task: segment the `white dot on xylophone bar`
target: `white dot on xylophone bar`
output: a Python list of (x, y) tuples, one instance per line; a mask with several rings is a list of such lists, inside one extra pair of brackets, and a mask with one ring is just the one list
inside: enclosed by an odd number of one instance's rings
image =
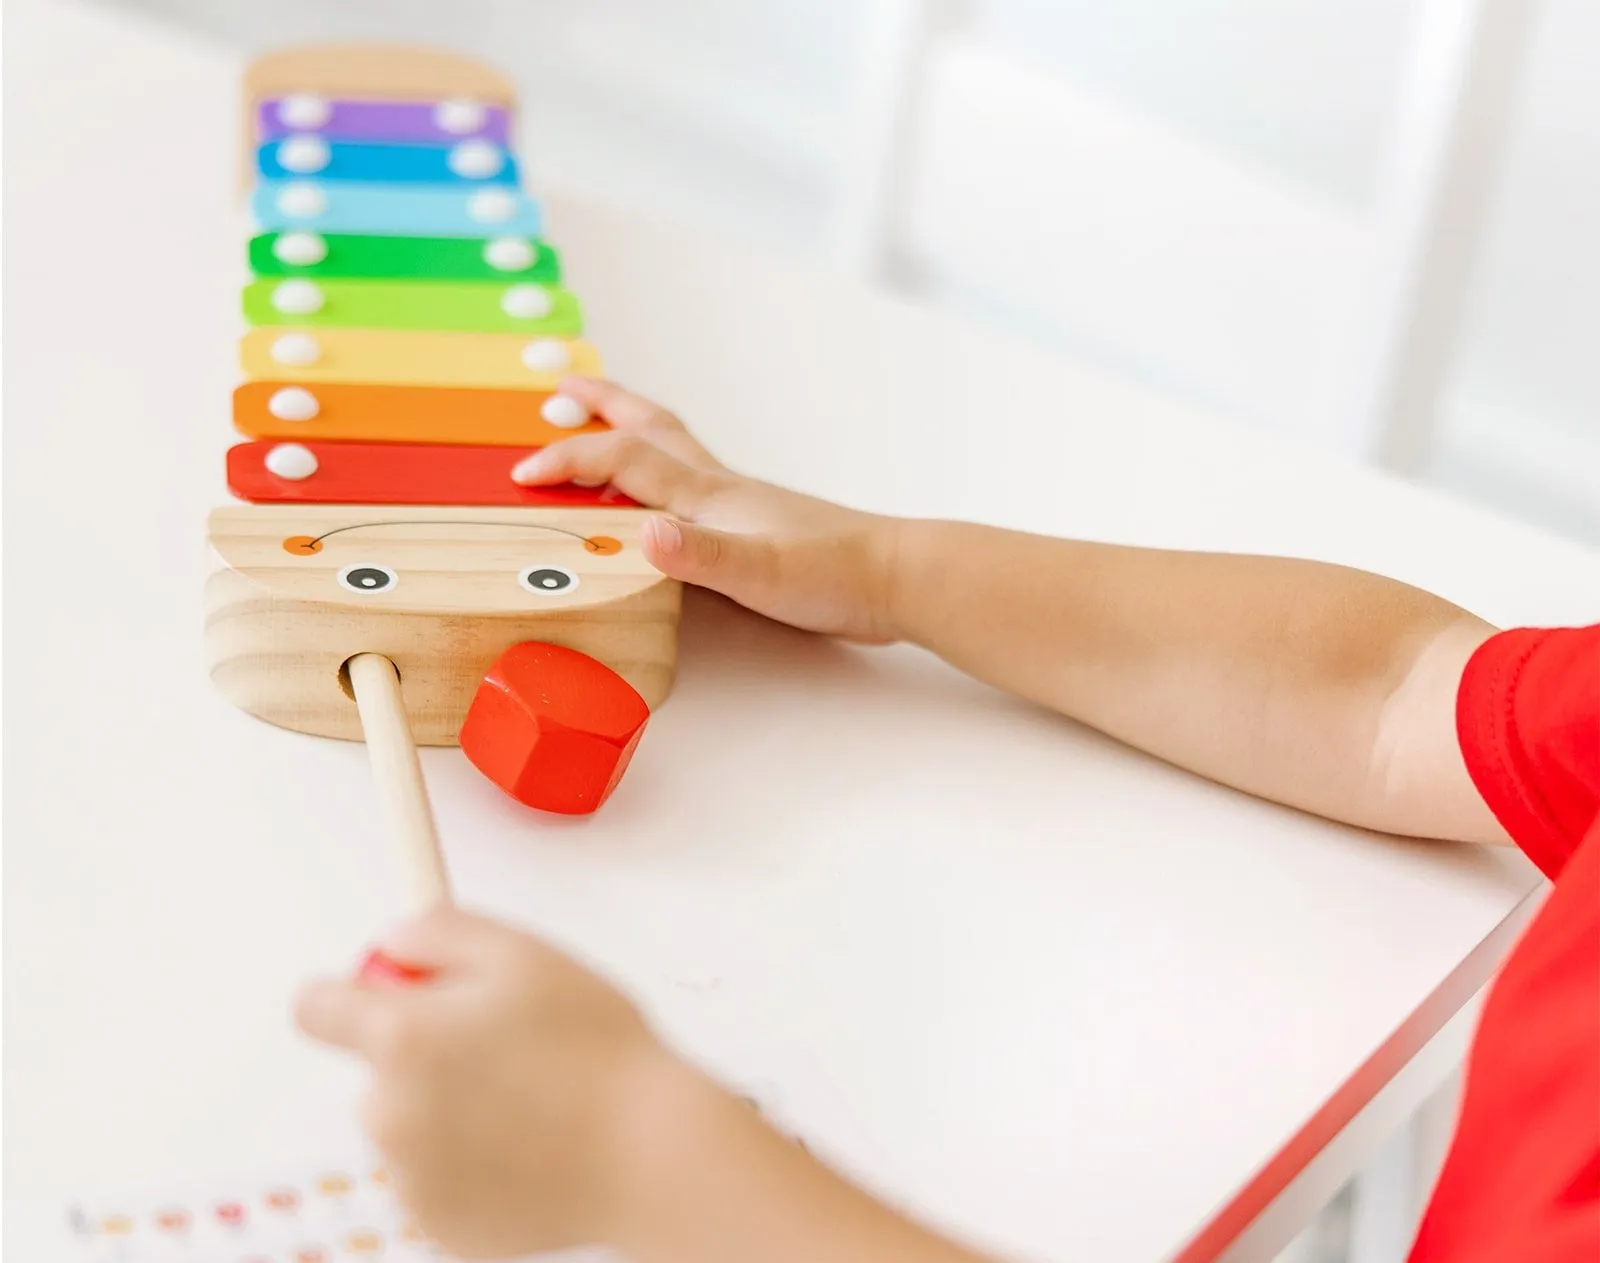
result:
[(331, 161), (331, 151), (327, 143), (316, 135), (296, 135), (281, 141), (277, 148), (277, 158), (280, 165), (286, 170), (299, 174), (310, 174), (323, 170)]
[(290, 366), (301, 367), (315, 363), (320, 357), (320, 346), (314, 337), (303, 333), (288, 333), (275, 339), (269, 351), (274, 362)]
[(311, 93), (297, 93), (286, 97), (279, 102), (276, 112), (279, 122), (295, 130), (313, 130), (326, 124), (331, 116), (332, 108), (329, 102), (321, 96)]
[(326, 195), (320, 187), (311, 182), (295, 182), (284, 187), (278, 195), (277, 206), (280, 213), (295, 219), (311, 219), (319, 217), (326, 212), (328, 204)]
[(287, 443), (274, 446), (265, 456), (264, 464), (269, 473), (286, 480), (297, 481), (306, 479), (316, 473), (318, 465), (315, 455), (307, 448), (299, 444)]
[(501, 307), (506, 315), (519, 319), (538, 319), (548, 316), (554, 308), (554, 300), (544, 287), (531, 284), (510, 286), (502, 296)]
[(555, 394), (546, 399), (541, 407), (541, 417), (551, 425), (563, 429), (577, 428), (587, 423), (590, 418), (589, 412), (577, 399), (561, 394)]
[(273, 416), (283, 421), (300, 422), (311, 420), (318, 415), (319, 405), (315, 396), (303, 387), (291, 386), (278, 389), (268, 400), (268, 410)]
[(536, 257), (535, 247), (526, 239), (518, 237), (503, 237), (492, 239), (486, 243), (483, 252), (484, 259), (489, 266), (502, 271), (522, 271), (532, 266)]
[(324, 301), (323, 294), (319, 286), (308, 280), (297, 278), (279, 283), (272, 292), (271, 301), (274, 308), (283, 314), (302, 315), (311, 314), (320, 310)]
[(477, 140), (463, 142), (452, 147), (447, 158), (447, 164), (452, 172), (463, 178), (480, 179), (492, 177), (500, 172), (504, 165), (504, 155), (498, 146), (490, 142)]
[(478, 222), (491, 223), (505, 222), (513, 217), (517, 209), (516, 198), (509, 192), (502, 189), (486, 189), (474, 194), (468, 201), (467, 208), (469, 216)]
[(484, 106), (475, 101), (463, 99), (453, 99), (440, 102), (435, 108), (433, 118), (435, 123), (441, 130), (457, 135), (468, 135), (481, 130), (488, 118)]
[(288, 232), (277, 237), (273, 245), (273, 253), (282, 262), (291, 266), (310, 266), (320, 262), (328, 256), (326, 242), (319, 234), (312, 232)]
[(548, 373), (562, 371), (571, 365), (571, 357), (565, 343), (554, 339), (540, 339), (527, 343), (522, 349), (520, 358), (525, 367), (534, 372)]

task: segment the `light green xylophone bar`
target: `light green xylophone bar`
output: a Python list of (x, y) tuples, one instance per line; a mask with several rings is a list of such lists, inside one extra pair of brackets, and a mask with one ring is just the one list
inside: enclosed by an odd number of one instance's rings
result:
[(281, 325), (474, 332), (516, 332), (573, 338), (582, 332), (581, 311), (576, 297), (566, 290), (526, 282), (498, 283), (372, 280), (328, 280), (296, 277), (258, 280), (244, 287), (243, 314), (252, 325)]

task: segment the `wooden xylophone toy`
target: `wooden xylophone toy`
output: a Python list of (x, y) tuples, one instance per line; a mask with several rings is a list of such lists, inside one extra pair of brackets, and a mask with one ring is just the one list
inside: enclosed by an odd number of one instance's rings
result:
[(384, 790), (420, 834), (432, 829), (412, 744), (456, 745), (505, 792), (536, 808), (567, 813), (593, 812), (622, 776), (650, 712), (671, 690), (681, 589), (647, 564), (636, 541), (646, 511), (609, 487), (521, 488), (510, 471), (531, 449), (602, 423), (556, 389), (564, 374), (602, 371), (556, 252), (541, 236), (541, 208), (524, 191), (512, 141), (515, 95), (503, 76), (464, 58), (404, 48), (320, 46), (283, 51), (254, 62), (244, 79), (251, 235), (234, 425), (245, 439), (227, 453), (227, 486), (244, 504), (214, 510), (207, 533), (220, 565), (207, 584), (207, 657), (214, 682), (235, 705), (278, 726), (369, 743)]

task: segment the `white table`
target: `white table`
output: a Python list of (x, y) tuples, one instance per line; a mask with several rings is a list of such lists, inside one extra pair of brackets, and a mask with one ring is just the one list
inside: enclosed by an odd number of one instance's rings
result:
[[(912, 650), (862, 651), (802, 636), (702, 598), (686, 614), (681, 681), (608, 809), (582, 824), (537, 818), (506, 800), (449, 750), (424, 759), (463, 895), (595, 959), (638, 995), (669, 1035), (891, 1198), (1018, 1257), (1152, 1261), (1174, 1256), (1227, 1206), (1220, 1236), (1266, 1203), (1488, 976), (1537, 882), (1516, 855), (1377, 838), (1233, 795), (988, 690)], [(244, 230), (234, 201), (235, 57), (102, 10), (18, 0), (9, 5), (8, 229), (5, 1194), (12, 1208), (102, 1184), (244, 1167), (344, 1143), (360, 1081), (353, 1068), (300, 1042), (285, 1018), (292, 987), (311, 970), (343, 970), (396, 906), (398, 881), (358, 748), (277, 731), (231, 709), (207, 684), (199, 648), (204, 513), (220, 500)], [(637, 216), (558, 201), (552, 229), (616, 374), (679, 407), (713, 446), (741, 467), (858, 504), (1140, 543), (1307, 554), (1364, 566), (1430, 587), (1498, 621), (1552, 622), (1596, 617), (1600, 564), (1595, 555), (1387, 479), (1319, 462), (1171, 401), (802, 268)]]

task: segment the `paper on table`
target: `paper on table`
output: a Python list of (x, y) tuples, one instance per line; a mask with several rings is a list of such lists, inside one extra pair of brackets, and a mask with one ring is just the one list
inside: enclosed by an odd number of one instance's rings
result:
[[(394, 1201), (384, 1169), (369, 1159), (359, 1158), (85, 1198), (68, 1207), (63, 1224), (64, 1237), (77, 1245), (68, 1256), (80, 1263), (443, 1263), (450, 1258), (422, 1236)], [(539, 1256), (539, 1263), (606, 1263), (613, 1255), (587, 1250)]]

